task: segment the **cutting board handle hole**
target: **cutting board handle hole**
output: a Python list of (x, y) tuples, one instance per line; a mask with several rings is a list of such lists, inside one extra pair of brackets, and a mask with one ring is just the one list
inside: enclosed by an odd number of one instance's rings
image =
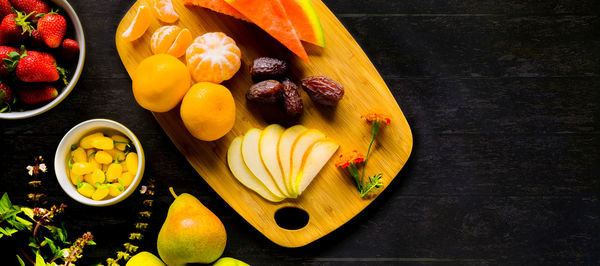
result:
[(278, 226), (285, 229), (292, 230), (297, 230), (302, 228), (307, 225), (309, 220), (309, 216), (307, 212), (299, 208), (293, 207), (285, 207), (280, 209), (275, 212), (274, 218)]

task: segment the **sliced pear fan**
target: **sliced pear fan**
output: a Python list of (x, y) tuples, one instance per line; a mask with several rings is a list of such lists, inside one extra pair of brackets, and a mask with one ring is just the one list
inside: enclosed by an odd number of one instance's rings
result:
[(265, 187), (265, 186), (248, 168), (245, 163), (243, 159), (241, 150), (242, 144), (242, 136), (235, 138), (232, 142), (228, 150), (227, 155), (227, 159), (229, 167), (235, 178), (241, 183), (250, 189), (254, 191), (266, 199), (273, 202), (278, 202), (283, 200), (283, 197), (278, 197)]
[(238, 137), (233, 140), (228, 151), (228, 162), (230, 169), (237, 180), (269, 201), (278, 202), (286, 198), (294, 198), (302, 194), (337, 150), (339, 146), (335, 143), (327, 140), (323, 133), (315, 129), (309, 129), (300, 125), (285, 129), (279, 125), (273, 124), (263, 130), (251, 129), (242, 137)]

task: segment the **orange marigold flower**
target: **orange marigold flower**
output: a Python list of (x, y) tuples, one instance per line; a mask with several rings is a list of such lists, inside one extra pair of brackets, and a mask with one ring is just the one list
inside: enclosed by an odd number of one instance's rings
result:
[(335, 163), (336, 168), (337, 167), (346, 168), (352, 164), (356, 165), (362, 162), (364, 162), (364, 155), (360, 153), (356, 150), (354, 150), (350, 153), (344, 154), (339, 155), (339, 161)]
[(369, 114), (361, 115), (361, 118), (365, 118), (367, 122), (371, 122), (378, 121), (384, 122), (385, 124), (389, 124), (391, 123), (391, 119), (388, 115), (376, 113), (367, 113)]

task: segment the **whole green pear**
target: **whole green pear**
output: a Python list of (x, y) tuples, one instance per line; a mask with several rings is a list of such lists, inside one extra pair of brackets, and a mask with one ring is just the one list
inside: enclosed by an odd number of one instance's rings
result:
[(144, 251), (138, 253), (129, 259), (127, 263), (126, 262), (126, 266), (165, 266), (165, 265), (161, 260), (151, 253)]
[(157, 243), (157, 247), (160, 258), (169, 266), (177, 266), (184, 265), (188, 263), (210, 263), (218, 259), (222, 254), (225, 248), (227, 236), (224, 226), (218, 217), (207, 208), (196, 198), (190, 194), (184, 193), (178, 196), (171, 190), (172, 194), (176, 197), (174, 201), (169, 208), (167, 216), (158, 236)]
[(250, 265), (242, 261), (229, 257), (225, 257), (221, 258), (212, 265), (214, 266), (250, 266)]

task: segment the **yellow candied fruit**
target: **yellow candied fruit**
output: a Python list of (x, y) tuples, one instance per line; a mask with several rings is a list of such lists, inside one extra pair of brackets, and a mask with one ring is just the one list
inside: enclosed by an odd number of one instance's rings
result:
[(84, 175), (78, 175), (74, 173), (71, 171), (70, 175), (70, 179), (73, 185), (77, 185), (77, 184), (82, 182), (84, 179)]
[(108, 164), (112, 162), (113, 161), (113, 157), (107, 152), (105, 151), (100, 150), (102, 151), (97, 151), (94, 157), (97, 162), (103, 164)]
[(91, 198), (94, 193), (95, 193), (96, 189), (91, 185), (88, 183), (85, 182), (81, 183), (77, 189), (78, 192), (82, 195), (86, 197)]
[(105, 173), (102, 171), (98, 169), (91, 174), (91, 180), (92, 180), (91, 184), (96, 187), (99, 185), (97, 184), (101, 184), (105, 183), (106, 179)]
[(92, 148), (84, 150), (86, 151), (86, 155), (89, 159), (90, 155), (92, 155), (95, 151), (96, 153), (96, 149)]
[(91, 167), (95, 170), (97, 169), (101, 169), (101, 164), (96, 161), (94, 157), (92, 157), (89, 159), (89, 163)]
[(113, 197), (116, 197), (120, 195), (124, 191), (124, 187), (119, 183), (112, 183), (110, 184), (109, 185), (109, 195)]
[(110, 137), (116, 142), (120, 142), (116, 144), (115, 147), (118, 150), (123, 151), (126, 149), (126, 145), (130, 143), (128, 139), (126, 137), (119, 135), (114, 135)]
[(109, 164), (101, 164), (102, 168), (102, 171), (106, 172), (108, 170)]
[(108, 195), (109, 193), (109, 189), (107, 185), (103, 185), (103, 186), (98, 187), (91, 197), (93, 200), (97, 200), (97, 201), (105, 199)]
[(127, 187), (131, 185), (135, 176), (130, 172), (123, 172), (121, 176), (120, 181), (123, 185), (123, 186)]
[(108, 150), (105, 150), (105, 152), (106, 152), (112, 156), (113, 160), (116, 160), (120, 162), (125, 160), (125, 153), (120, 151), (116, 149), (112, 149)]
[(71, 156), (73, 157), (73, 161), (77, 163), (78, 162), (87, 162), (87, 158), (86, 153), (84, 149), (80, 147), (77, 148), (71, 152)]
[(80, 175), (84, 175), (92, 172), (93, 170), (92, 166), (88, 163), (86, 162), (83, 162), (79, 163), (74, 163), (72, 166), (72, 173), (78, 176)]
[(92, 139), (93, 139), (97, 137), (101, 137), (105, 136), (101, 133), (99, 132), (87, 136), (81, 139), (80, 144), (79, 146), (84, 149), (88, 149), (93, 148), (92, 141), (91, 143)]
[(134, 152), (130, 153), (128, 153), (126, 157), (126, 161), (127, 169), (134, 175), (136, 175), (138, 170), (138, 157), (136, 153)]
[(118, 179), (122, 174), (122, 167), (121, 165), (116, 163), (111, 163), (113, 164), (110, 164), (106, 172), (106, 178), (108, 182), (112, 182)]
[(113, 139), (107, 137), (101, 136), (103, 137), (96, 137), (91, 140), (91, 142), (92, 146), (95, 148), (105, 150), (110, 150), (114, 148), (114, 143)]

